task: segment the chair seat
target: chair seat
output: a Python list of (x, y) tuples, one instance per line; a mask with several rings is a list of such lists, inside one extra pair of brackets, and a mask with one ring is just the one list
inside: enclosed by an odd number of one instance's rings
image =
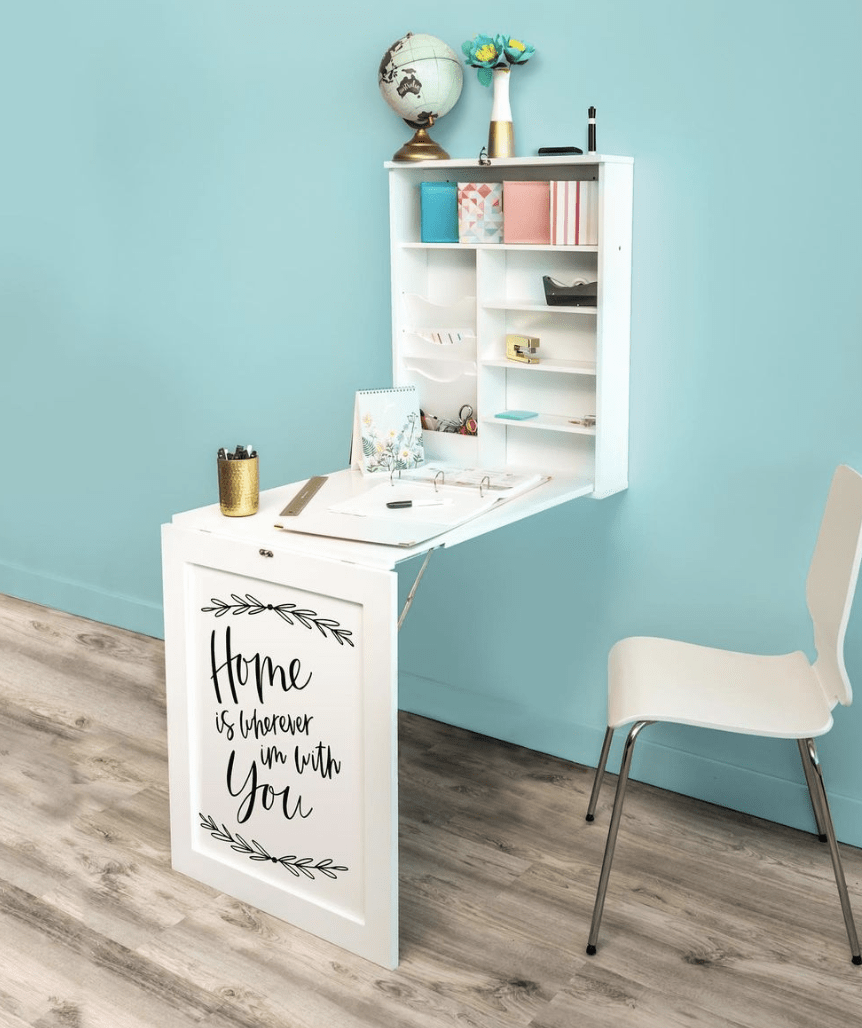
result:
[(618, 641), (609, 654), (608, 725), (613, 728), (643, 720), (681, 723), (740, 733), (794, 739), (809, 738), (824, 734), (833, 724), (831, 709), (813, 667), (802, 651), (778, 656), (766, 656), (735, 652), (661, 638), (631, 637)]

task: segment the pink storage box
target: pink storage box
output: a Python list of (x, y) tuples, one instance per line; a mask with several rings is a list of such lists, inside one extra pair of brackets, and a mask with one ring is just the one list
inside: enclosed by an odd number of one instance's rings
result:
[(504, 243), (550, 244), (550, 187), (548, 181), (504, 181), (503, 189)]

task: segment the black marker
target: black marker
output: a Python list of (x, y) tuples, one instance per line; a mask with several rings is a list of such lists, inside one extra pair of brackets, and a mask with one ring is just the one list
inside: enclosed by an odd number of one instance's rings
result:
[(411, 508), (415, 506), (425, 506), (446, 505), (449, 501), (443, 500), (412, 501), (414, 500), (399, 500), (387, 502), (386, 507), (392, 509), (398, 509)]
[(588, 110), (588, 153), (596, 153), (596, 108), (592, 105)]

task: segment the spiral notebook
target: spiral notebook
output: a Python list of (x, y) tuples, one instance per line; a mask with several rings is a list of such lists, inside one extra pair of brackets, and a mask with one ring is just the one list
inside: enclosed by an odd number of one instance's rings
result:
[(415, 386), (404, 386), (385, 389), (357, 391), (356, 395), (351, 460), (352, 465), (366, 474), (379, 474), (412, 469), (424, 464), (424, 450), (418, 398)]

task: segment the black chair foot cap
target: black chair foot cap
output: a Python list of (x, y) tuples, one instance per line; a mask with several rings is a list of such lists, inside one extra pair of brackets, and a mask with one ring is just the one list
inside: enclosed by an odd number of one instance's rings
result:
[(593, 822), (594, 820), (594, 815), (590, 814), (585, 815), (585, 820), (588, 822)]
[(819, 833), (818, 838), (821, 843), (824, 843), (828, 842), (828, 837), (824, 834), (820, 834)]
[(862, 965), (862, 955), (854, 955), (852, 958), (852, 963), (855, 965)]
[[(588, 945), (585, 952), (589, 955), (595, 955), (597, 951), (595, 945)], [(855, 957), (854, 960), (855, 962)]]

